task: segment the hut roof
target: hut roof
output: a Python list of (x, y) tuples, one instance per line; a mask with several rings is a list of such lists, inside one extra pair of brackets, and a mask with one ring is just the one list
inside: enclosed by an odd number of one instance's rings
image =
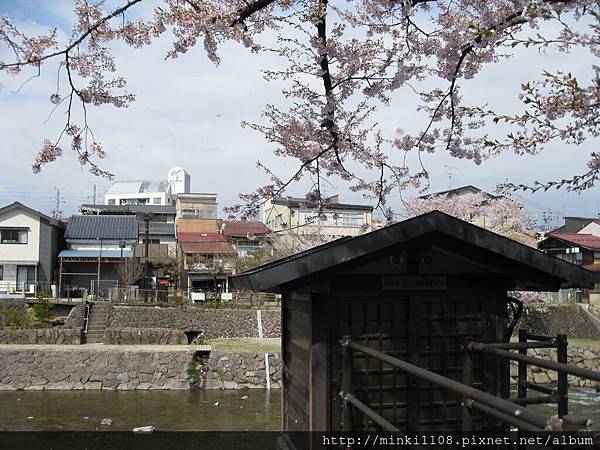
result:
[(433, 211), (360, 236), (342, 238), (253, 269), (230, 278), (234, 287), (279, 293), (282, 285), (317, 275), (344, 264), (349, 264), (370, 255), (397, 251), (418, 243), (441, 246), (462, 257), (472, 259), (488, 269), (490, 274), (502, 275), (508, 280), (512, 280), (512, 290), (556, 290), (560, 287), (594, 287), (594, 274), (587, 270), (495, 233), (438, 211)]

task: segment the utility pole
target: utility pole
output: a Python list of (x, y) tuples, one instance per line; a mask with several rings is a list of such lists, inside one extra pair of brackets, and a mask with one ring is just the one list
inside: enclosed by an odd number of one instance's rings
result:
[(449, 184), (449, 189), (452, 189), (452, 178), (455, 173), (454, 171), (456, 168), (457, 167), (446, 165), (443, 166), (447, 169), (448, 169), (446, 173), (448, 174)]
[(96, 201), (97, 191), (96, 184), (94, 184), (93, 187), (93, 203), (94, 207), (96, 205)]
[(65, 203), (60, 198), (60, 191), (57, 187), (56, 189), (55, 202), (55, 208), (52, 212), (52, 217), (56, 219), (62, 217), (63, 212), (60, 208), (61, 203)]
[(149, 223), (152, 219), (153, 216), (151, 212), (144, 215), (145, 227), (145, 240), (144, 244), (145, 252), (144, 250), (145, 255), (144, 274), (144, 302), (147, 303), (148, 297), (148, 289), (149, 267)]

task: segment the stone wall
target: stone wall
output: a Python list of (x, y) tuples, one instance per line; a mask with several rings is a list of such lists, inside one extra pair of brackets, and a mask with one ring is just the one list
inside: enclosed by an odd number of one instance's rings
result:
[[(568, 364), (572, 364), (577, 366), (600, 371), (600, 347), (596, 346), (576, 345), (568, 345)], [(557, 379), (557, 372), (543, 368), (534, 366), (527, 366), (527, 380), (540, 384), (555, 383)], [(554, 361), (557, 361), (556, 349), (529, 349), (527, 355)], [(600, 387), (600, 383), (590, 380), (578, 378), (568, 375), (569, 385), (577, 387), (585, 386), (592, 387)], [(511, 377), (511, 381), (516, 383), (518, 374), (517, 362), (512, 361), (510, 369)]]
[(268, 338), (277, 338), (281, 336), (281, 310), (263, 310), (261, 313), (262, 319), (263, 337)]
[(125, 345), (148, 344), (176, 345), (179, 344), (187, 344), (188, 340), (184, 332), (181, 330), (166, 328), (114, 328), (105, 330), (104, 339), (104, 344), (110, 344)]
[(240, 389), (267, 388), (265, 356), (268, 355), (270, 388), (280, 388), (281, 361), (279, 353), (245, 353), (211, 352), (209, 358), (204, 361), (201, 380), (198, 384), (198, 388), (209, 389)]
[[(202, 331), (204, 339), (229, 338), (258, 337), (257, 318), (257, 310), (214, 309), (203, 307), (152, 307), (130, 306), (112, 306), (108, 322), (108, 329), (137, 328), (168, 328), (178, 330), (185, 330)], [(261, 311), (264, 337), (280, 337), (280, 311)]]
[(22, 329), (14, 330), (0, 329), (0, 344), (81, 344), (81, 335), (82, 333), (80, 328), (69, 328), (56, 327), (44, 329)]
[(515, 328), (515, 335), (519, 328), (526, 328), (530, 333), (554, 336), (558, 334), (565, 334), (569, 337), (574, 338), (583, 338), (600, 339), (600, 327), (598, 321), (589, 313), (580, 306), (575, 304), (554, 304), (538, 306), (529, 306), (525, 308), (521, 319)]
[[(86, 389), (131, 390), (161, 389), (165, 390), (189, 389), (193, 383), (186, 370), (196, 350), (192, 347), (161, 349), (126, 349), (115, 347), (84, 348), (75, 346), (33, 347), (1, 346), (0, 351), (0, 390), (81, 390)], [(201, 378), (194, 386), (206, 389), (238, 389), (266, 387), (265, 353), (226, 353), (214, 352), (199, 363)], [(271, 388), (279, 388), (281, 365), (279, 353), (268, 353)]]
[(85, 315), (85, 311), (86, 305), (84, 304), (73, 306), (65, 322), (65, 328), (82, 328), (83, 330), (84, 325)]

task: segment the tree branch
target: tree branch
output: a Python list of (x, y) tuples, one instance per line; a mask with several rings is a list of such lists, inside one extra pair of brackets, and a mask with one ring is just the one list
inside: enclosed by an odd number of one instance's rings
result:
[(89, 36), (100, 27), (113, 18), (123, 13), (130, 8), (144, 0), (130, 0), (128, 3), (110, 13), (97, 21), (77, 38), (62, 50), (44, 55), (40, 57), (14, 63), (0, 65), (0, 70), (9, 67), (22, 66), (30, 64), (38, 64), (48, 59), (61, 55), (65, 55), (80, 44)]

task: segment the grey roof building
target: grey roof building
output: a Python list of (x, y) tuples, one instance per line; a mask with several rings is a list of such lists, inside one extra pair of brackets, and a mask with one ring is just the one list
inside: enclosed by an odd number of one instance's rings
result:
[(98, 215), (96, 216), (74, 216), (70, 218), (65, 234), (66, 240), (92, 239), (123, 240), (138, 240), (138, 222), (134, 216), (128, 216)]
[(134, 248), (138, 241), (138, 232), (139, 222), (135, 215), (80, 215), (70, 217), (65, 234), (67, 249), (60, 252), (59, 257), (59, 291), (61, 297), (84, 296), (88, 293), (100, 298), (105, 297), (111, 287), (124, 281), (118, 267), (121, 263), (134, 256)]

